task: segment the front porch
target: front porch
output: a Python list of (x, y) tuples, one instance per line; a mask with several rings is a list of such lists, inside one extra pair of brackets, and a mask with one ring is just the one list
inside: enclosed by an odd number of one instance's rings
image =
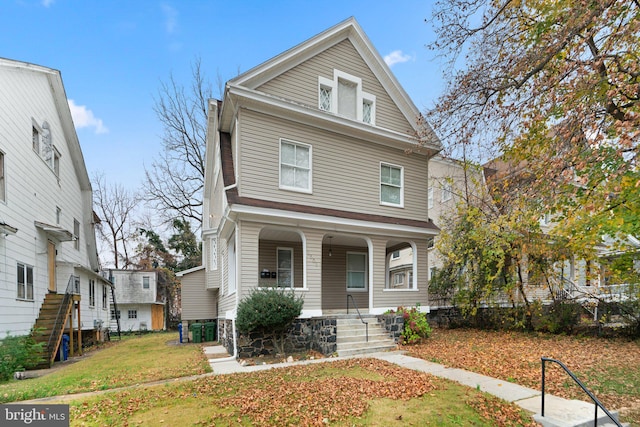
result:
[[(311, 229), (268, 226), (253, 224), (257, 229), (255, 234), (247, 232), (247, 225), (243, 224), (242, 250), (245, 255), (248, 247), (257, 246), (256, 262), (245, 256), (239, 260), (243, 273), (240, 273), (242, 294), (254, 287), (285, 287), (304, 296), (305, 302), (302, 318), (344, 314), (358, 310), (363, 314), (380, 314), (400, 306), (428, 306), (427, 294), (427, 238), (414, 236), (368, 235), (342, 231), (326, 231)], [(403, 282), (397, 280), (397, 264), (399, 260), (403, 261)], [(255, 278), (247, 277), (246, 271), (255, 271)], [(247, 238), (248, 233), (255, 236), (255, 240)]]

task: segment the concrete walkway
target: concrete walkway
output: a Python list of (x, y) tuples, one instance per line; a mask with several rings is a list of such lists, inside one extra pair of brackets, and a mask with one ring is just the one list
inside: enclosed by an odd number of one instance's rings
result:
[[(593, 426), (595, 410), (594, 404), (576, 400), (570, 400), (546, 394), (545, 399), (545, 418), (540, 417), (542, 397), (541, 391), (529, 388), (516, 384), (460, 369), (447, 367), (439, 364), (408, 356), (400, 351), (382, 352), (356, 356), (329, 358), (283, 363), (243, 366), (235, 359), (231, 357), (217, 359), (212, 357), (227, 355), (226, 351), (223, 346), (204, 347), (205, 353), (208, 357), (214, 374), (246, 373), (250, 372), (305, 364), (322, 363), (357, 357), (371, 357), (386, 361), (408, 369), (419, 371), (450, 380), (482, 391), (514, 404), (533, 414), (536, 421), (544, 426), (560, 426), (564, 427)], [(598, 418), (609, 419), (603, 411), (598, 410)]]

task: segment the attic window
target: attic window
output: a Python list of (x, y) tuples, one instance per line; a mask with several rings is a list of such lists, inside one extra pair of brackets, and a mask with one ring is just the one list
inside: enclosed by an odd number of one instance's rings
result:
[(371, 124), (375, 124), (375, 96), (362, 90), (362, 79), (344, 72), (334, 69), (333, 79), (329, 79), (319, 76), (318, 97), (318, 108), (347, 118)]

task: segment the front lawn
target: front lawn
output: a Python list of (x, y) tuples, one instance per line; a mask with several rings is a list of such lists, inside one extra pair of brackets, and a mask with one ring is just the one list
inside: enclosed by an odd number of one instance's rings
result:
[[(410, 355), (449, 366), (464, 369), (539, 390), (541, 386), (541, 356), (549, 357), (562, 361), (608, 409), (620, 409), (623, 421), (629, 422), (633, 425), (640, 425), (640, 342), (615, 339), (538, 334), (457, 329), (449, 330), (437, 329), (423, 345), (403, 347)], [(557, 364), (546, 364), (546, 392), (565, 398), (591, 401)]]
[(211, 376), (187, 382), (150, 387), (143, 390), (116, 392), (83, 401), (72, 402), (71, 413), (72, 425), (216, 425), (247, 426), (252, 425), (285, 426), (412, 426), (533, 426), (531, 418), (516, 407), (472, 389), (422, 373), (411, 371), (377, 359), (349, 359), (308, 365), (294, 366), (250, 373)]
[(212, 371), (204, 355), (201, 346), (192, 344), (184, 345), (175, 345), (177, 333), (153, 333), (112, 343), (104, 349), (96, 350), (77, 362), (63, 366), (42, 377), (20, 381), (14, 380), (0, 384), (0, 403), (18, 401), (60, 395), (110, 389), (165, 379), (201, 374)]

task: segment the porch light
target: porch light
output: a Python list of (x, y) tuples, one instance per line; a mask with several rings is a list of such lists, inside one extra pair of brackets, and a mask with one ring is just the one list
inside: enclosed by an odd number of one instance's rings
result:
[(329, 242), (329, 249), (328, 253), (331, 258), (332, 255), (332, 240), (333, 236), (328, 236)]

